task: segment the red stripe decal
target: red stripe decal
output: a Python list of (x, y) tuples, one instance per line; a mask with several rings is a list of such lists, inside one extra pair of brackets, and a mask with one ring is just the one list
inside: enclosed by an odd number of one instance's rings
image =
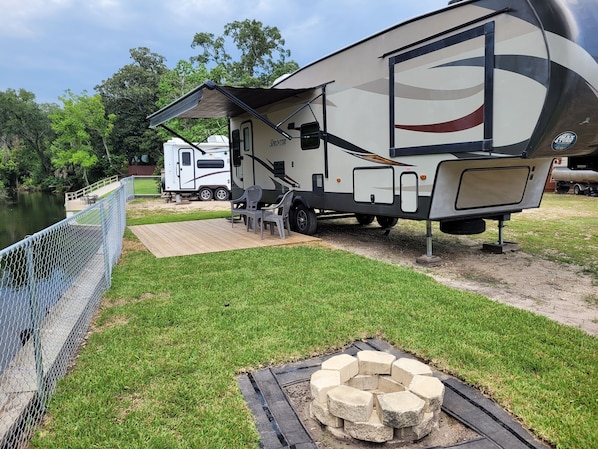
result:
[(477, 110), (466, 116), (455, 120), (435, 124), (419, 125), (395, 125), (395, 128), (412, 131), (432, 133), (446, 133), (466, 130), (482, 124), (484, 119), (484, 106), (482, 105)]

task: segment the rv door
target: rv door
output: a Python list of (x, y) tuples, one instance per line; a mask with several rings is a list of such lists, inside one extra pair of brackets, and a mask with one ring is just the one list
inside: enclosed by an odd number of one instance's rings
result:
[(179, 183), (179, 189), (184, 190), (196, 190), (195, 168), (193, 162), (193, 154), (192, 150), (187, 148), (188, 149), (179, 149), (178, 160), (177, 164)]

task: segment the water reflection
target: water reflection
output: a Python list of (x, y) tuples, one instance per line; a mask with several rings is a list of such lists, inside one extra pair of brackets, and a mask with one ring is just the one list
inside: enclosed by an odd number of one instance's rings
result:
[(5, 248), (21, 240), (28, 235), (33, 234), (64, 219), (66, 215), (63, 195), (54, 195), (38, 192), (32, 193), (20, 193), (16, 194), (9, 199), (7, 203), (0, 204), (0, 249)]

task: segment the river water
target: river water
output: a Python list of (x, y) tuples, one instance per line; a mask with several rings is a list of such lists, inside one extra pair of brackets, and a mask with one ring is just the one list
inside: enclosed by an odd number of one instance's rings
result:
[(66, 212), (64, 204), (64, 195), (54, 195), (38, 192), (32, 193), (16, 193), (9, 199), (7, 203), (0, 203), (0, 250), (5, 248), (21, 240), (27, 236), (33, 234), (66, 218)]

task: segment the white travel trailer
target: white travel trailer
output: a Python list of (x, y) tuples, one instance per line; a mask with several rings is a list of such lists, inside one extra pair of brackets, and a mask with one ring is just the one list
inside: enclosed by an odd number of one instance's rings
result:
[(598, 155), (598, 3), (594, 0), (463, 0), (431, 13), (391, 27), (302, 68), (266, 89), (220, 86), (208, 81), (148, 118), (153, 128), (175, 117), (198, 118), (229, 116), (232, 159), (233, 198), (252, 183), (262, 186), (264, 203), (272, 203), (286, 190), (295, 189), (292, 224), (300, 233), (315, 233), (318, 215), (331, 212), (352, 213), (364, 224), (376, 218), (383, 227), (393, 226), (398, 218), (427, 220), (430, 246), (432, 221), (438, 221), (443, 232), (458, 234), (482, 232), (487, 219), (499, 221), (499, 230), (512, 213), (539, 206), (553, 157)]
[(229, 142), (227, 136), (210, 136), (205, 143), (190, 144), (179, 138), (173, 138), (164, 143), (164, 170), (162, 178), (162, 193), (168, 198), (178, 195), (182, 197), (196, 197), (205, 202), (214, 199), (224, 201), (230, 199), (231, 185), (231, 179)]

